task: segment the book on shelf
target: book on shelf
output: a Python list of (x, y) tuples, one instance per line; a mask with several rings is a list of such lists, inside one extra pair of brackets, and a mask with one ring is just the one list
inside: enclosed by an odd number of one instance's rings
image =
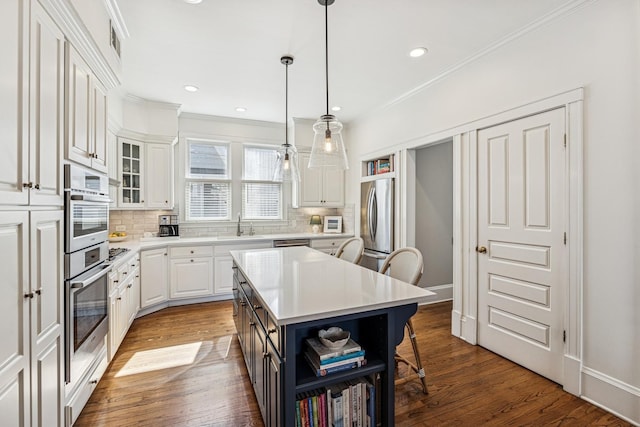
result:
[(316, 354), (310, 351), (310, 356), (313, 356), (315, 360), (319, 361), (320, 366), (324, 366), (333, 364), (337, 362), (343, 361), (348, 359), (352, 359), (365, 356), (365, 350), (355, 351), (357, 352), (348, 353), (343, 355), (321, 360), (318, 359)]
[(321, 369), (326, 369), (335, 367), (340, 366), (346, 364), (357, 362), (361, 362), (365, 359), (364, 355), (364, 351), (356, 352), (349, 355), (341, 356), (338, 358), (327, 359), (323, 361), (318, 361), (317, 357), (311, 352), (307, 350), (305, 355), (309, 362), (315, 367)]
[(366, 176), (372, 176), (385, 173), (394, 172), (395, 168), (395, 155), (390, 153), (389, 157), (368, 161), (366, 163)]
[(333, 366), (328, 367), (324, 367), (320, 366), (317, 362), (312, 359), (308, 352), (304, 352), (304, 356), (315, 375), (319, 377), (334, 373), (357, 368), (366, 365), (367, 361), (363, 356), (357, 358), (353, 361), (349, 360), (340, 362), (336, 362)]
[(342, 347), (338, 349), (330, 349), (322, 344), (316, 336), (305, 340), (305, 342), (309, 351), (319, 362), (356, 352), (362, 351), (361, 346), (351, 339)]

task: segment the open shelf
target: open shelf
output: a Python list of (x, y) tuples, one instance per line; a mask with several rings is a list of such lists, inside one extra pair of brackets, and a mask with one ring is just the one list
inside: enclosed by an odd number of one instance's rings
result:
[(386, 368), (385, 363), (379, 359), (367, 359), (367, 364), (358, 368), (334, 373), (319, 377), (314, 374), (306, 361), (303, 357), (297, 357), (296, 363), (297, 381), (295, 393), (299, 393), (319, 388), (325, 386), (329, 383), (333, 384), (352, 379), (367, 376), (379, 372), (383, 372)]
[(384, 175), (393, 174), (396, 170), (396, 157), (395, 152), (372, 159), (362, 161), (361, 176), (364, 181), (367, 178), (376, 179), (380, 178)]

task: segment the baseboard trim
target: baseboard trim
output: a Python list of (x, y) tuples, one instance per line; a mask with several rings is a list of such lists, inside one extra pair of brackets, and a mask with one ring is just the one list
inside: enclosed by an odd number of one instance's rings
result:
[(451, 319), (451, 331), (452, 335), (457, 337), (460, 338), (461, 336), (461, 327), (462, 319), (461, 321), (462, 316), (461, 312), (457, 310), (452, 310)]
[(182, 299), (177, 299), (165, 301), (152, 306), (147, 307), (138, 311), (135, 318), (137, 318), (153, 313), (168, 307), (179, 306), (193, 304), (216, 301), (229, 300), (233, 298), (233, 294), (220, 294), (220, 295), (201, 297)]
[(563, 362), (564, 363), (563, 370), (563, 390), (576, 396), (581, 396), (581, 372), (582, 364), (580, 360), (568, 355), (564, 355)]
[(620, 418), (635, 425), (640, 426), (640, 388), (625, 383), (598, 371), (584, 367), (582, 369), (582, 398), (587, 401), (608, 411)]
[(453, 284), (444, 284), (442, 285), (433, 286), (427, 287), (421, 287), (424, 289), (435, 293), (436, 295), (432, 296), (425, 302), (420, 304), (420, 305), (437, 303), (447, 301), (453, 300)]

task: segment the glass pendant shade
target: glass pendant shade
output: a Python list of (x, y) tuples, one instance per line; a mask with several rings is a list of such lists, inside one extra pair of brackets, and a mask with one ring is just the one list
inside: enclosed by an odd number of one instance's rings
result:
[(314, 139), (308, 165), (309, 168), (313, 168), (324, 167), (330, 169), (340, 169), (344, 170), (349, 168), (345, 147), (342, 137), (342, 133), (343, 125), (332, 115), (324, 115), (313, 125), (314, 135)]
[(298, 154), (295, 146), (288, 144), (284, 144), (278, 149), (274, 174), (273, 181), (284, 182), (282, 181), (292, 182), (296, 182), (300, 181), (300, 178), (298, 166)]

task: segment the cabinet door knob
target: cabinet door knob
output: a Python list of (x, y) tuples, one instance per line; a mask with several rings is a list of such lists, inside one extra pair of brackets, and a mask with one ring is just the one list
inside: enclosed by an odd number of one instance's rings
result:
[(129, 288), (133, 287), (132, 286), (132, 284), (130, 284), (126, 287)]
[(35, 293), (37, 295), (41, 295), (42, 293), (42, 288), (40, 288), (36, 290)]
[(117, 297), (117, 300), (122, 300), (122, 298), (121, 297)]
[(269, 334), (272, 334), (277, 332), (278, 331), (274, 328), (270, 329), (266, 332)]
[(94, 380), (89, 381), (89, 385), (90, 384), (94, 385), (98, 383), (98, 380), (96, 379), (92, 379)]
[(264, 352), (263, 354), (263, 358), (269, 358), (269, 356), (270, 356), (268, 352)]
[(26, 182), (28, 183), (23, 183), (23, 188), (29, 188), (29, 189), (33, 187), (33, 183), (31, 182)]
[(193, 263), (194, 261), (195, 260), (191, 259), (190, 262)]
[(24, 298), (32, 298), (34, 297), (34, 293), (32, 292), (24, 294)]
[(113, 280), (113, 283), (117, 283), (120, 281), (118, 280)]
[(40, 185), (39, 184), (35, 184), (34, 188), (37, 190), (41, 189), (40, 188)]
[(262, 308), (262, 306), (256, 304), (256, 305), (253, 306), (254, 311), (255, 310), (258, 310)]
[(190, 253), (193, 254), (194, 252), (195, 251), (191, 250)]

